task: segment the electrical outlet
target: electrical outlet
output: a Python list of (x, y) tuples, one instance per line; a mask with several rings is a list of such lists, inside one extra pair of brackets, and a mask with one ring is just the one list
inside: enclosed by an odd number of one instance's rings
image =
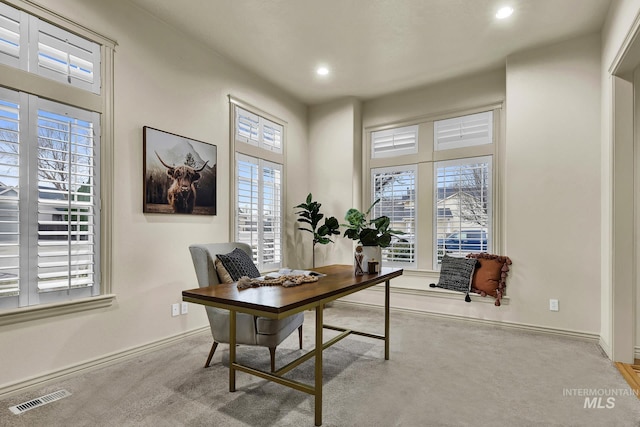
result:
[(182, 302), (181, 305), (181, 314), (184, 315), (188, 313), (188, 303), (186, 302)]
[(556, 299), (550, 299), (549, 302), (549, 310), (552, 311), (559, 311), (559, 301)]
[(173, 303), (171, 307), (172, 309), (172, 317), (178, 316), (180, 313), (180, 304), (176, 303), (174, 305)]

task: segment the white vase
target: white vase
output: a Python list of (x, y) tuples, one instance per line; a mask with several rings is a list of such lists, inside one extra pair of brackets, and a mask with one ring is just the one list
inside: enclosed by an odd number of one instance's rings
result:
[(374, 260), (378, 262), (377, 270), (379, 273), (381, 265), (382, 251), (381, 247), (377, 246), (363, 246), (363, 258), (362, 265), (364, 273), (369, 273), (368, 268), (368, 263)]

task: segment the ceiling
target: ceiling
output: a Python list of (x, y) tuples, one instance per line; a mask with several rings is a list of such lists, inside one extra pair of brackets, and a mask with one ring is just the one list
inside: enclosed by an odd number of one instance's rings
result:
[[(181, 0), (130, 0), (135, 4), (189, 36), (201, 41), (215, 51), (276, 85), (306, 104), (316, 104), (347, 96), (365, 99), (429, 84), (463, 75), (504, 66), (506, 57), (515, 52), (599, 31), (603, 24), (611, 0)], [(510, 18), (498, 21), (494, 15), (500, 7), (508, 4), (516, 10)], [(320, 65), (325, 65), (331, 69), (329, 76), (319, 77), (314, 70)]]

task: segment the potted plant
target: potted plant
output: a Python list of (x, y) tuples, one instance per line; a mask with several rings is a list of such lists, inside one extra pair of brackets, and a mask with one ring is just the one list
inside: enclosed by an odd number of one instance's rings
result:
[(312, 200), (312, 195), (310, 192), (304, 202), (294, 207), (301, 210), (295, 213), (301, 217), (296, 220), (299, 222), (308, 224), (308, 227), (298, 227), (298, 229), (309, 232), (313, 234), (312, 249), (312, 267), (315, 268), (315, 248), (316, 244), (325, 244), (332, 243), (330, 236), (339, 234), (339, 221), (334, 217), (325, 218), (324, 224), (317, 227), (324, 215), (320, 211), (321, 203)]
[(357, 241), (362, 247), (362, 252), (364, 256), (362, 263), (364, 272), (368, 272), (368, 262), (373, 260), (381, 262), (382, 254), (381, 249), (390, 246), (393, 236), (405, 234), (398, 230), (393, 230), (389, 228), (391, 224), (390, 218), (384, 215), (370, 220), (368, 218), (374, 206), (381, 201), (378, 198), (364, 213), (354, 208), (349, 209), (344, 217), (348, 224), (342, 224), (347, 228), (344, 233), (344, 237)]

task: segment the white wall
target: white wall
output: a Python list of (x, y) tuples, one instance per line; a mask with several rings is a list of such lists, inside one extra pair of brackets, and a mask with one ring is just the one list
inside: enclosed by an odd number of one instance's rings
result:
[[(78, 23), (116, 40), (115, 69), (115, 108), (114, 168), (115, 192), (113, 212), (113, 292), (118, 296), (112, 307), (1, 327), (2, 368), (0, 372), (0, 387), (78, 364), (208, 325), (203, 307), (192, 305), (187, 316), (170, 317), (170, 304), (181, 301), (181, 291), (197, 286), (188, 248), (189, 243), (228, 241), (230, 233), (229, 220), (229, 93), (286, 121), (288, 125), (286, 156), (288, 162), (286, 187), (290, 201), (303, 199), (307, 191), (307, 108), (271, 85), (199, 45), (194, 45), (182, 35), (124, 1), (78, 0), (41, 0), (41, 4)], [(152, 215), (142, 213), (142, 128), (146, 125), (218, 145), (218, 216)], [(294, 229), (292, 211), (287, 210), (287, 230)], [(287, 240), (289, 254), (293, 239), (292, 232)]]
[[(350, 98), (315, 106), (309, 108), (309, 175), (310, 189), (315, 200), (322, 203), (321, 211), (327, 216), (335, 216), (341, 224), (345, 222), (344, 217), (347, 210), (353, 207), (359, 207), (359, 180), (353, 177), (360, 176), (361, 151), (359, 127), (360, 101)], [(353, 250), (352, 240), (343, 238), (341, 234), (331, 238), (336, 243), (316, 246), (316, 265), (327, 265), (339, 263), (350, 263)], [(304, 233), (302, 242), (305, 253), (310, 251), (311, 233)], [(354, 178), (357, 182), (354, 186)]]
[[(599, 334), (600, 252), (600, 177), (599, 173), (600, 97), (600, 41), (598, 35), (592, 35), (514, 55), (508, 58), (506, 69), (490, 72), (365, 102), (363, 108), (363, 126), (368, 127), (423, 116), (477, 107), (506, 100), (506, 138), (502, 141), (504, 156), (501, 169), (503, 250), (514, 261), (507, 282), (508, 303), (498, 308), (490, 304), (466, 303), (461, 299), (439, 298), (427, 290), (408, 293), (396, 291), (392, 297), (392, 305), (409, 309), (487, 320), (513, 323), (593, 336)], [(426, 273), (408, 274), (394, 280), (394, 287), (421, 289), (438, 278)], [(350, 297), (350, 301), (381, 302), (380, 297), (361, 293)], [(549, 298), (560, 299), (560, 312), (549, 312)]]
[[(599, 172), (600, 160), (600, 38), (595, 34), (512, 56), (507, 59), (507, 122), (505, 188), (506, 216), (505, 221), (506, 249), (514, 264), (514, 275), (510, 278), (509, 291), (518, 304), (518, 321), (566, 329), (599, 333), (600, 253), (600, 179)], [(551, 313), (548, 309), (550, 298), (560, 299), (560, 311)]]

